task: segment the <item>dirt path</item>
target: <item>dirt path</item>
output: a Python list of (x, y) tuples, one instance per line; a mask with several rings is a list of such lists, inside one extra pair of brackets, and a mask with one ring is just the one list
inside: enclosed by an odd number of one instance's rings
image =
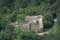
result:
[(48, 32), (43, 32), (41, 33), (37, 33), (38, 36), (43, 36), (48, 34)]

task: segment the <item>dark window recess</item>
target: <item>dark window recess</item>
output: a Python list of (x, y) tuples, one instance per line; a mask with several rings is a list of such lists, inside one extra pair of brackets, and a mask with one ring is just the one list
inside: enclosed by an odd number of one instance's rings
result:
[(39, 24), (39, 21), (36, 21), (36, 24)]

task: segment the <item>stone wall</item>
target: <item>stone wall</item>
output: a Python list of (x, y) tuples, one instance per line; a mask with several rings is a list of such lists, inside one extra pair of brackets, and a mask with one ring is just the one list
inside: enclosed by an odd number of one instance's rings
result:
[(25, 31), (29, 31), (38, 32), (43, 32), (43, 17), (40, 15), (36, 16), (26, 16), (25, 18), (27, 22), (25, 23), (18, 23), (18, 22), (11, 24), (14, 25), (15, 27), (19, 27), (21, 30)]
[(35, 32), (42, 32), (43, 30), (43, 16), (41, 15), (37, 15), (39, 16), (26, 16), (26, 20), (29, 26), (29, 30), (31, 30)]

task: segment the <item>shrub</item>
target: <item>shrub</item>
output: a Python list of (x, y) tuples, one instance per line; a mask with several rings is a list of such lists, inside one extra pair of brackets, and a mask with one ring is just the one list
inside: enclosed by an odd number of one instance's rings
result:
[(30, 32), (25, 31), (21, 31), (18, 27), (16, 30), (16, 40), (37, 40), (37, 38), (36, 34), (30, 31)]
[(55, 24), (52, 28), (51, 30), (50, 28), (49, 34), (46, 36), (45, 36), (44, 40), (60, 40), (60, 26), (57, 24)]

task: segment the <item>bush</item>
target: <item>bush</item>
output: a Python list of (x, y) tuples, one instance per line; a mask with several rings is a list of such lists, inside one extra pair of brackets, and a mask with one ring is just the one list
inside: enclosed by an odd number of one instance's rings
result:
[(51, 30), (50, 28), (49, 34), (46, 36), (45, 36), (44, 40), (60, 40), (60, 26), (57, 24), (55, 24), (52, 28)]
[(1, 19), (0, 20), (0, 40), (13, 40), (15, 35), (14, 31), (14, 27), (12, 25), (8, 25), (9, 23), (9, 21), (7, 19), (3, 18)]
[(48, 29), (52, 27), (54, 23), (54, 21), (53, 14), (49, 14), (48, 12), (48, 16), (46, 13), (46, 17), (45, 15), (43, 20), (44, 22), (44, 27)]
[(30, 32), (25, 31), (21, 31), (18, 27), (16, 30), (16, 40), (37, 40), (37, 35), (34, 33), (30, 31)]
[[(15, 39), (15, 34), (13, 30), (9, 28), (8, 29), (4, 29), (6, 30), (0, 32), (0, 40), (11, 40)], [(10, 25), (10, 27), (11, 27), (11, 26)]]

